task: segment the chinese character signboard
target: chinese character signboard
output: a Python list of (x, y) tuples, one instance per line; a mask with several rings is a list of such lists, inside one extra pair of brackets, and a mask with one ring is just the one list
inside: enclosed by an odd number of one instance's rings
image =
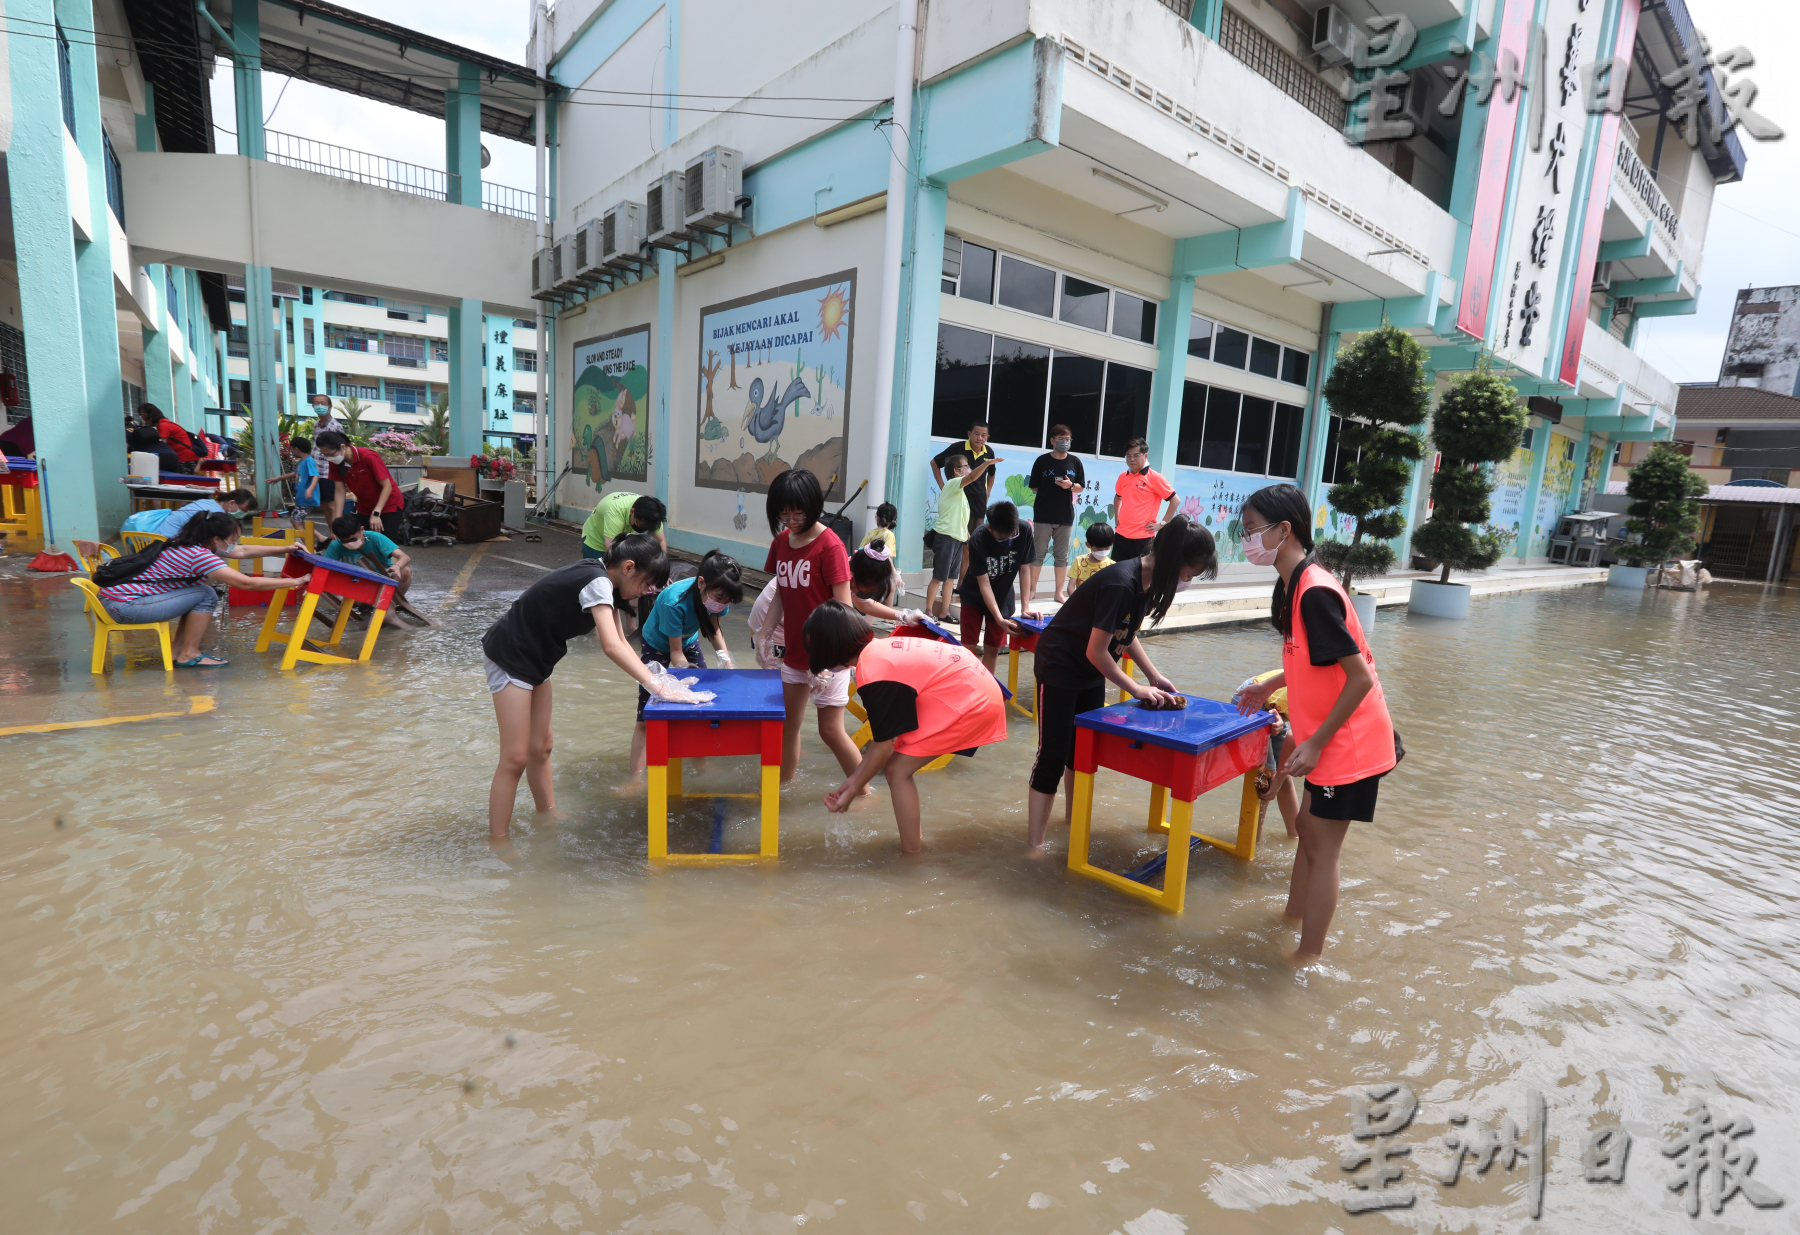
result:
[[(1494, 41), (1493, 62), (1486, 67), (1489, 79), (1485, 84), (1487, 116), (1482, 138), (1481, 161), (1457, 314), (1457, 328), (1476, 338), (1486, 338), (1492, 289), (1498, 275), (1501, 232), (1514, 139), (1522, 98), (1517, 86), (1519, 67), (1526, 55), (1529, 41), (1531, 6), (1517, 1), (1505, 5), (1498, 37)], [(1452, 91), (1465, 89), (1464, 83), (1458, 82)], [(1504, 72), (1506, 81), (1496, 80)]]
[(650, 326), (643, 325), (575, 343), (572, 370), (574, 385), (570, 452), (579, 470), (585, 460), (586, 479), (597, 488), (609, 479), (646, 480), (651, 449), (648, 438)]
[(816, 473), (830, 500), (842, 500), (856, 283), (853, 269), (702, 309), (698, 360), (696, 485), (761, 493), (779, 473), (796, 466)]

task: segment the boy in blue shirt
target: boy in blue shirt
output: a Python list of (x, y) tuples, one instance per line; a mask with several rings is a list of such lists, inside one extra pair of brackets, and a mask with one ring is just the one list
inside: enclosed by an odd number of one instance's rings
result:
[(368, 568), (368, 557), (379, 563), (379, 569), (397, 581), (396, 592), (404, 597), (413, 579), (409, 556), (390, 538), (380, 532), (364, 529), (355, 515), (344, 515), (332, 521), (331, 530), (336, 538), (325, 546), (322, 556)]
[(303, 512), (311, 512), (332, 505), (333, 484), (319, 464), (313, 453), (313, 442), (308, 438), (296, 436), (290, 439), (290, 447), (299, 457), (294, 474), (296, 483), (296, 504)]

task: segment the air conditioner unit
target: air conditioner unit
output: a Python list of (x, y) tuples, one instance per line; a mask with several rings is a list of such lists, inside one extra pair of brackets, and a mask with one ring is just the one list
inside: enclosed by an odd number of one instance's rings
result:
[(1314, 15), (1311, 47), (1326, 68), (1346, 64), (1354, 59), (1357, 43), (1357, 33), (1354, 24), (1347, 14), (1334, 5), (1327, 4), (1319, 8)]
[(641, 262), (641, 253), (645, 243), (644, 204), (637, 202), (622, 202), (604, 212), (600, 222), (600, 261), (610, 268), (635, 265)]
[(561, 291), (571, 290), (579, 286), (582, 281), (576, 276), (575, 251), (576, 233), (567, 233), (556, 240), (554, 245), (555, 259), (555, 288)]
[(608, 273), (602, 254), (602, 220), (596, 219), (584, 224), (574, 233), (574, 276), (584, 283), (592, 283), (606, 278)]
[(739, 221), (741, 214), (736, 201), (742, 196), (742, 157), (739, 151), (723, 147), (714, 147), (708, 149), (687, 165), (685, 172), (683, 219), (687, 227), (704, 227)]
[(555, 273), (555, 251), (552, 246), (536, 251), (532, 259), (532, 277), (533, 297), (539, 299), (553, 299), (557, 296)]
[(1404, 103), (1396, 119), (1406, 119), (1412, 121), (1415, 135), (1422, 135), (1429, 129), (1433, 106), (1439, 99), (1432, 85), (1438, 80), (1436, 74), (1419, 71), (1412, 72), (1404, 93)]
[(668, 246), (669, 242), (690, 239), (685, 230), (682, 212), (685, 199), (685, 178), (682, 172), (670, 172), (651, 183), (646, 195), (645, 208), (646, 244)]

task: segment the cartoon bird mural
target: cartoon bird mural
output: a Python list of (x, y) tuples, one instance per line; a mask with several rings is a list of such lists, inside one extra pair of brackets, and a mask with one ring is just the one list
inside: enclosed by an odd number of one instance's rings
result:
[(763, 404), (764, 384), (761, 378), (753, 379), (748, 390), (749, 404), (743, 420), (743, 427), (758, 443), (769, 443), (769, 449), (766, 458), (774, 458), (778, 450), (780, 434), (785, 424), (787, 408), (800, 399), (810, 397), (811, 393), (803, 381), (797, 376), (778, 397), (771, 391), (768, 403)]

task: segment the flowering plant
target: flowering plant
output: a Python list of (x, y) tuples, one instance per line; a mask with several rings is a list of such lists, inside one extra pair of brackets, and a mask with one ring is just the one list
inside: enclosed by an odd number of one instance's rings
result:
[(420, 455), (424, 449), (412, 434), (397, 430), (385, 430), (372, 435), (369, 445), (381, 455), (386, 463), (400, 463)]
[(502, 481), (511, 481), (517, 478), (517, 467), (511, 459), (487, 455), (470, 455), (470, 465), (481, 478)]

